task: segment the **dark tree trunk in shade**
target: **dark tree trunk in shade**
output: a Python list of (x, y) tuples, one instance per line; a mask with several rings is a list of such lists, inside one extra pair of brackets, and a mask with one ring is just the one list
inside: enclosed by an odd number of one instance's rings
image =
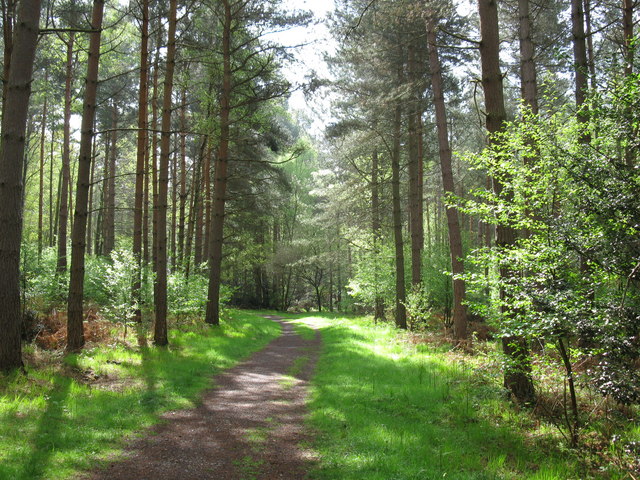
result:
[(58, 216), (58, 236), (57, 240), (58, 244), (57, 271), (61, 273), (67, 271), (67, 238), (69, 210), (68, 210), (70, 178), (70, 136), (71, 104), (72, 98), (73, 64), (74, 33), (71, 32), (66, 43), (66, 73), (63, 139), (62, 172), (62, 179), (60, 187), (60, 196)]
[(148, 79), (149, 67), (148, 62), (149, 24), (149, 0), (142, 0), (140, 3), (142, 16), (141, 29), (141, 46), (138, 103), (136, 169), (135, 194), (134, 204), (133, 253), (137, 268), (136, 277), (133, 283), (132, 290), (133, 301), (137, 304), (134, 314), (135, 323), (141, 323), (142, 319), (141, 304), (142, 300), (140, 291), (142, 283), (143, 251), (144, 230), (143, 223), (145, 219), (144, 210), (146, 169), (146, 160), (148, 153)]
[(23, 0), (20, 5), (15, 31), (10, 70), (5, 73), (5, 97), (4, 110), (12, 113), (2, 118), (1, 130), (2, 142), (0, 148), (0, 230), (0, 300), (0, 371), (9, 371), (22, 366), (21, 349), (20, 257), (23, 220), (23, 197), (24, 191), (23, 176), (26, 130), (35, 52), (38, 39), (40, 10), (40, 0)]
[[(452, 168), (452, 154), (450, 145), (446, 110), (443, 87), (442, 68), (437, 48), (436, 33), (436, 20), (431, 16), (427, 21), (427, 39), (429, 51), (429, 62), (432, 88), (436, 113), (436, 122), (438, 137), (440, 165), (445, 196), (455, 195), (455, 187)], [(453, 280), (453, 318), (454, 334), (457, 341), (465, 341), (467, 336), (467, 315), (465, 302), (465, 281), (461, 278), (456, 278), (464, 273), (462, 237), (457, 207), (449, 205), (446, 210)]]
[[(38, 260), (40, 260), (42, 255), (44, 234), (44, 177), (45, 153), (46, 131), (46, 127), (48, 108), (48, 98), (45, 96), (43, 103), (42, 116), (41, 120), (40, 143), (39, 174), (39, 187), (38, 210), (38, 230), (37, 234)], [(48, 67), (45, 71), (45, 84), (48, 83)]]
[(103, 222), (103, 236), (104, 240), (103, 251), (103, 255), (109, 256), (115, 248), (115, 222), (116, 200), (115, 183), (118, 152), (118, 112), (117, 107), (114, 103), (112, 106), (112, 132), (110, 132), (111, 141), (110, 144), (109, 155), (105, 157), (106, 167), (106, 181), (105, 204)]
[(170, 0), (169, 11), (169, 21), (166, 66), (164, 84), (161, 131), (160, 160), (158, 172), (157, 230), (158, 234), (157, 249), (157, 268), (154, 289), (155, 308), (154, 343), (159, 346), (164, 346), (168, 344), (167, 327), (167, 222), (169, 164), (171, 145), (171, 122), (173, 79), (175, 64), (176, 42), (177, 0)]
[(393, 226), (394, 234), (396, 279), (395, 282), (396, 289), (395, 310), (395, 322), (396, 326), (403, 329), (407, 329), (406, 309), (405, 305), (406, 301), (405, 273), (404, 260), (404, 247), (402, 227), (402, 215), (400, 193), (400, 160), (401, 126), (402, 110), (399, 101), (394, 110), (394, 134), (393, 149), (391, 157), (392, 179)]
[[(3, 66), (3, 80), (2, 105), (6, 105), (7, 92), (8, 88), (8, 82), (12, 57), (13, 43), (14, 39), (13, 36), (15, 21), (15, 12), (17, 4), (17, 0), (7, 0), (2, 2), (3, 42), (4, 47)], [(5, 110), (3, 109), (3, 115)]]
[[(374, 248), (374, 253), (376, 264), (374, 270), (374, 282), (377, 288), (381, 279), (379, 277), (378, 265), (380, 252), (381, 238), (380, 201), (380, 193), (379, 189), (380, 185), (379, 174), (380, 174), (379, 157), (378, 151), (374, 150), (372, 157), (371, 186), (371, 207), (372, 229)], [(376, 321), (383, 321), (385, 318), (385, 305), (383, 297), (376, 293), (374, 319)]]
[[(422, 279), (421, 267), (424, 244), (423, 206), (421, 168), (422, 159), (420, 150), (421, 124), (419, 120), (421, 113), (421, 93), (414, 88), (407, 108), (408, 126), (408, 161), (409, 183), (409, 214), (411, 245), (411, 272), (412, 284), (415, 288), (421, 283)], [(410, 40), (408, 50), (408, 81), (415, 86), (418, 82), (416, 51), (416, 45)]]
[(94, 0), (91, 21), (91, 26), (94, 31), (90, 36), (81, 127), (81, 136), (78, 169), (74, 221), (72, 236), (71, 271), (68, 304), (67, 339), (66, 351), (71, 352), (76, 352), (82, 349), (84, 342), (83, 319), (83, 307), (86, 237), (87, 214), (90, 174), (91, 167), (97, 92), (101, 34), (104, 5), (104, 0)]
[[(485, 99), (486, 125), (491, 141), (495, 141), (493, 135), (503, 130), (506, 117), (504, 102), (503, 79), (500, 67), (499, 52), (500, 52), (497, 4), (496, 0), (478, 0), (481, 29), (480, 51), (482, 72), (482, 83)], [(527, 343), (524, 338), (513, 336), (504, 336), (502, 340), (503, 351), (509, 360), (505, 366), (504, 377), (504, 385), (514, 396), (519, 402), (530, 403), (536, 398), (531, 373), (531, 366)], [(498, 225), (496, 229), (496, 247), (501, 248), (508, 248), (516, 242), (516, 230), (510, 226)], [(506, 317), (518, 314), (510, 307), (505, 291), (501, 288), (502, 313)], [(503, 190), (503, 184), (500, 179), (493, 178), (492, 182), (495, 195), (501, 195)], [(500, 274), (502, 281), (506, 281), (510, 278), (511, 272), (505, 268), (500, 268)]]
[[(178, 233), (177, 245), (178, 253), (178, 262), (182, 268), (184, 268), (185, 228), (185, 223), (186, 205), (188, 198), (186, 186), (187, 179), (186, 178), (186, 122), (184, 108), (181, 111), (180, 153), (180, 187), (179, 200)], [(186, 105), (186, 91), (183, 91), (182, 98), (182, 104)]]
[(231, 39), (232, 15), (230, 0), (223, 0), (224, 13), (222, 37), (223, 65), (223, 79), (220, 100), (220, 131), (218, 155), (215, 160), (214, 177), (214, 198), (212, 212), (211, 237), (209, 264), (210, 272), (207, 304), (205, 321), (212, 325), (219, 325), (220, 321), (219, 301), (220, 297), (222, 257), (227, 180), (227, 171), (229, 159), (230, 127), (230, 120), (232, 85), (231, 52)]

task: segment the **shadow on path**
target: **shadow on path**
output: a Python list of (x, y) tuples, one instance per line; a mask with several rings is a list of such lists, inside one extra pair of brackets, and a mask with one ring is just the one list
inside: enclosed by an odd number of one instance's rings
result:
[[(200, 406), (195, 409), (170, 412), (162, 416), (165, 422), (147, 431), (145, 438), (135, 441), (126, 448), (124, 458), (87, 477), (94, 480), (177, 479), (294, 479), (299, 480), (305, 478), (312, 456), (299, 445), (307, 439), (304, 422), (307, 382), (313, 371), (319, 351), (320, 337), (317, 332), (312, 340), (306, 340), (295, 333), (292, 325), (275, 316), (269, 316), (283, 325), (283, 334), (248, 360), (215, 378), (216, 387), (205, 395)], [(153, 377), (147, 378), (153, 385)]]

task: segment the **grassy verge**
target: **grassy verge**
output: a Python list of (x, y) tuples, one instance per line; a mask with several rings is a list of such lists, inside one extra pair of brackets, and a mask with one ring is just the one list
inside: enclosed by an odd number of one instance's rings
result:
[(335, 319), (330, 321), (315, 317), (302, 321), (320, 325), (324, 344), (313, 383), (313, 393), (310, 402), (310, 423), (317, 433), (314, 448), (322, 458), (313, 478), (322, 479), (458, 479), (571, 479), (604, 478), (586, 467), (552, 430), (534, 427), (530, 416), (515, 411), (505, 400), (499, 389), (490, 382), (483, 381), (477, 370), (423, 344), (416, 346), (400, 340), (397, 332), (387, 326), (375, 326), (364, 319)]
[(196, 404), (202, 391), (211, 386), (212, 375), (231, 366), (264, 346), (281, 332), (278, 324), (251, 313), (233, 312), (230, 319), (219, 328), (195, 326), (186, 331), (173, 330), (170, 334), (171, 346), (167, 349), (103, 346), (68, 357), (62, 361), (49, 361), (37, 368), (28, 368), (28, 374), (0, 378), (0, 479), (55, 479), (66, 478), (118, 453), (124, 439), (157, 422), (160, 414), (166, 411), (190, 407)]

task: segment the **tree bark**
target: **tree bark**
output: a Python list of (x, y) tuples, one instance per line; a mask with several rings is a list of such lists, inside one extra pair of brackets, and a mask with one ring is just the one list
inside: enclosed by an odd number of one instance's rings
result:
[(379, 272), (381, 233), (380, 206), (379, 177), (379, 155), (377, 150), (374, 150), (372, 156), (371, 187), (371, 211), (372, 223), (373, 245), (375, 266), (374, 267), (374, 280), (376, 292), (375, 301), (374, 321), (383, 321), (385, 318), (385, 306), (383, 297), (377, 293), (379, 281)]
[(90, 34), (90, 39), (81, 128), (81, 134), (75, 207), (75, 218), (72, 235), (71, 270), (68, 304), (67, 339), (66, 352), (76, 352), (81, 350), (84, 344), (83, 317), (83, 303), (86, 238), (87, 210), (94, 130), (100, 53), (100, 46), (103, 14), (104, 8), (104, 0), (94, 0), (92, 13), (91, 26), (94, 32)]
[(63, 274), (67, 269), (67, 251), (68, 211), (68, 204), (70, 180), (70, 128), (72, 87), (73, 75), (73, 51), (75, 35), (72, 31), (66, 43), (67, 48), (66, 67), (65, 99), (64, 114), (63, 137), (62, 174), (58, 218), (58, 246), (57, 271)]
[(214, 198), (212, 216), (209, 266), (210, 270), (207, 307), (205, 321), (212, 325), (219, 325), (220, 321), (219, 301), (220, 297), (222, 256), (227, 180), (227, 173), (229, 157), (231, 99), (232, 89), (231, 52), (231, 34), (232, 14), (229, 0), (223, 0), (224, 14), (222, 46), (223, 50), (223, 82), (220, 103), (220, 141), (218, 155), (215, 161), (214, 176)]
[[(37, 235), (38, 253), (38, 260), (40, 260), (42, 255), (43, 246), (44, 216), (44, 176), (45, 154), (46, 127), (48, 108), (48, 99), (46, 95), (43, 102), (41, 126), (39, 175), (39, 188), (38, 211), (38, 231)], [(48, 67), (45, 71), (45, 84), (48, 84)]]
[(158, 234), (157, 249), (157, 266), (156, 279), (154, 287), (155, 304), (154, 343), (159, 346), (164, 346), (168, 344), (167, 327), (167, 221), (169, 164), (171, 145), (171, 119), (173, 80), (175, 64), (177, 11), (177, 0), (170, 0), (169, 9), (169, 22), (166, 67), (164, 82), (163, 102), (161, 132), (160, 159), (158, 174), (157, 230)]
[(141, 0), (142, 15), (141, 34), (141, 46), (138, 103), (138, 124), (135, 191), (134, 210), (134, 221), (133, 252), (137, 269), (132, 291), (133, 300), (137, 306), (134, 313), (134, 321), (138, 324), (142, 322), (141, 304), (142, 300), (141, 296), (143, 248), (144, 195), (145, 191), (146, 163), (148, 144), (148, 135), (147, 131), (148, 119), (148, 79), (149, 67), (148, 62), (149, 26), (149, 0)]
[(118, 140), (118, 110), (116, 105), (112, 103), (112, 119), (111, 146), (109, 150), (109, 155), (104, 157), (107, 164), (105, 169), (106, 175), (106, 181), (105, 204), (103, 222), (103, 237), (104, 241), (103, 250), (103, 255), (109, 256), (115, 248), (115, 221), (116, 199), (115, 187), (116, 167), (118, 152), (117, 144)]
[(400, 195), (400, 159), (401, 127), (402, 109), (398, 100), (395, 107), (394, 120), (394, 136), (392, 156), (391, 160), (392, 178), (393, 228), (394, 232), (396, 277), (395, 281), (396, 289), (395, 314), (395, 323), (398, 328), (407, 329), (406, 309), (405, 305), (406, 301), (405, 273), (404, 258), (404, 246), (402, 230), (402, 215)]
[(534, 115), (538, 115), (538, 98), (537, 77), (535, 61), (535, 48), (531, 37), (530, 0), (518, 0), (519, 17), (520, 49), (521, 95), (525, 105), (529, 108)]
[[(444, 99), (442, 69), (437, 49), (436, 32), (436, 20), (431, 16), (427, 21), (427, 39), (429, 51), (429, 61), (438, 135), (439, 151), (442, 178), (445, 196), (455, 196), (455, 187), (452, 168), (452, 154), (449, 142), (449, 137), (446, 108)], [(466, 340), (467, 334), (467, 315), (465, 302), (465, 281), (461, 278), (455, 278), (463, 275), (464, 271), (462, 237), (457, 207), (449, 205), (446, 211), (448, 226), (449, 243), (453, 278), (453, 318), (454, 334), (457, 341), (461, 342)]]
[(12, 113), (3, 117), (1, 127), (0, 164), (0, 222), (0, 283), (0, 361), (0, 371), (8, 371), (22, 367), (21, 348), (20, 260), (23, 219), (23, 196), (24, 190), (23, 177), (26, 130), (34, 62), (39, 30), (40, 0), (23, 0), (18, 11), (18, 20), (15, 31), (10, 70), (5, 72), (6, 88), (3, 110)]
[[(482, 83), (485, 99), (486, 125), (490, 138), (490, 143), (495, 141), (494, 135), (503, 130), (506, 119), (502, 74), (500, 69), (499, 52), (499, 37), (497, 4), (496, 0), (478, 0), (481, 29), (481, 38), (480, 49), (482, 76)], [(532, 403), (536, 397), (531, 376), (531, 368), (528, 348), (525, 340), (520, 337), (508, 335), (502, 338), (503, 351), (509, 360), (505, 366), (504, 377), (504, 385), (514, 396), (517, 400), (523, 403)], [(496, 247), (501, 248), (508, 248), (516, 242), (516, 230), (508, 225), (499, 224), (496, 229)], [(501, 307), (502, 315), (506, 317), (516, 314), (509, 304), (504, 288), (501, 288), (500, 295), (502, 303)], [(503, 193), (504, 185), (501, 180), (493, 177), (492, 181), (494, 193), (499, 196)], [(500, 279), (504, 282), (509, 281), (511, 272), (506, 268), (500, 268)]]
[(414, 41), (410, 41), (408, 48), (408, 78), (411, 85), (412, 94), (410, 99), (408, 111), (408, 142), (409, 202), (409, 216), (411, 239), (411, 271), (412, 284), (415, 288), (420, 285), (422, 280), (421, 275), (422, 254), (424, 246), (423, 201), (421, 194), (421, 187), (422, 181), (420, 164), (422, 160), (419, 140), (422, 135), (419, 119), (421, 114), (420, 110), (421, 94), (415, 86), (418, 82), (416, 53)]

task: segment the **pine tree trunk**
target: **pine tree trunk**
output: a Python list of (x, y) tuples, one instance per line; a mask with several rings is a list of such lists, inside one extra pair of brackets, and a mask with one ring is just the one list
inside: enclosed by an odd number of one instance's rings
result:
[(23, 219), (23, 194), (24, 190), (23, 177), (26, 130), (34, 60), (39, 30), (40, 0), (23, 0), (20, 5), (13, 46), (10, 71), (5, 71), (6, 91), (2, 110), (12, 113), (2, 117), (1, 133), (2, 143), (0, 158), (0, 223), (0, 282), (0, 333), (0, 371), (9, 371), (22, 366), (21, 347), (20, 259)]
[(67, 267), (67, 242), (68, 220), (69, 213), (68, 209), (70, 178), (70, 130), (72, 85), (73, 77), (73, 51), (75, 35), (72, 31), (66, 43), (67, 48), (66, 67), (65, 101), (64, 112), (63, 141), (62, 172), (62, 176), (58, 217), (58, 248), (57, 271), (61, 273), (66, 271)]
[(379, 158), (378, 151), (374, 150), (372, 157), (371, 190), (371, 205), (372, 227), (374, 255), (374, 281), (376, 292), (374, 318), (375, 321), (383, 321), (385, 318), (385, 307), (383, 297), (377, 293), (379, 286), (379, 272), (381, 233), (380, 206), (379, 179)]
[[(17, 0), (7, 0), (2, 2), (3, 40), (4, 49), (3, 66), (3, 81), (2, 104), (4, 106), (6, 105), (7, 93), (11, 62), (12, 62), (13, 37), (15, 18), (15, 11), (17, 3)], [(2, 113), (4, 117), (5, 108), (3, 108)]]
[(396, 290), (395, 313), (395, 322), (396, 326), (403, 329), (407, 329), (406, 309), (405, 305), (406, 301), (405, 276), (404, 253), (404, 247), (402, 227), (402, 214), (400, 194), (400, 158), (401, 128), (402, 108), (397, 100), (394, 117), (394, 138), (391, 162), (392, 176), (393, 229), (394, 233), (395, 250)]
[(138, 130), (137, 139), (136, 172), (134, 211), (133, 253), (137, 267), (136, 276), (132, 288), (132, 294), (133, 300), (137, 306), (134, 313), (134, 322), (138, 324), (142, 322), (141, 306), (142, 302), (141, 294), (143, 258), (143, 233), (145, 189), (146, 167), (146, 161), (148, 150), (148, 79), (149, 67), (148, 62), (149, 26), (149, 0), (141, 0), (142, 17), (141, 32), (141, 46), (138, 101), (138, 117), (137, 122)]
[(519, 17), (520, 49), (521, 95), (525, 105), (529, 108), (534, 115), (538, 114), (538, 98), (537, 77), (535, 61), (535, 48), (532, 40), (531, 33), (530, 5), (529, 0), (518, 0)]
[[(443, 86), (442, 69), (437, 48), (435, 19), (431, 16), (427, 21), (427, 39), (429, 51), (429, 62), (436, 115), (436, 124), (438, 133), (439, 153), (444, 191), (446, 196), (455, 196), (455, 187), (452, 168), (452, 154), (449, 142), (449, 136)], [(462, 237), (457, 207), (448, 205), (446, 212), (447, 216), (450, 252), (453, 278), (453, 318), (454, 334), (457, 341), (462, 342), (466, 340), (467, 334), (467, 318), (465, 302), (465, 283), (463, 279), (456, 277), (464, 274)]]
[[(409, 202), (409, 213), (411, 240), (411, 256), (412, 284), (415, 288), (422, 283), (421, 274), (422, 254), (424, 246), (423, 201), (421, 194), (421, 165), (422, 159), (420, 155), (419, 140), (422, 135), (419, 125), (421, 97), (419, 91), (414, 91), (410, 99), (408, 111), (408, 144)], [(409, 42), (408, 59), (408, 78), (413, 90), (417, 90), (413, 87), (417, 82), (417, 62), (414, 42)]]
[[(39, 187), (38, 212), (38, 231), (37, 235), (38, 255), (38, 260), (41, 259), (43, 247), (44, 213), (44, 175), (45, 153), (46, 127), (48, 108), (48, 98), (45, 96), (43, 104), (41, 125), (40, 140)], [(48, 69), (45, 69), (45, 84), (48, 83)]]
[(164, 346), (168, 344), (167, 327), (167, 217), (169, 164), (171, 145), (171, 121), (173, 78), (175, 65), (177, 9), (177, 0), (170, 0), (169, 11), (169, 22), (166, 67), (164, 82), (163, 102), (161, 132), (160, 159), (158, 174), (157, 230), (158, 234), (157, 249), (157, 270), (154, 288), (155, 306), (154, 342), (157, 346)]
[(219, 325), (220, 321), (219, 302), (220, 298), (222, 255), (227, 181), (227, 172), (229, 157), (230, 127), (230, 120), (232, 85), (231, 56), (231, 27), (232, 19), (231, 6), (229, 0), (223, 0), (224, 14), (222, 41), (223, 55), (223, 82), (220, 103), (220, 140), (218, 155), (215, 160), (214, 177), (214, 198), (212, 216), (209, 266), (210, 270), (207, 307), (205, 321), (212, 325)]
[[(183, 110), (181, 110), (181, 123), (180, 146), (180, 192), (179, 197), (180, 199), (178, 225), (178, 262), (184, 269), (185, 255), (185, 221), (186, 207), (188, 196), (186, 187), (187, 179), (186, 156), (186, 122)], [(186, 102), (186, 93), (183, 91), (182, 100), (184, 105)]]
[[(479, 0), (479, 10), (481, 26), (481, 38), (480, 49), (482, 72), (482, 83), (485, 97), (486, 127), (490, 136), (490, 141), (495, 141), (493, 135), (503, 130), (506, 117), (504, 102), (503, 82), (500, 68), (499, 53), (498, 13), (496, 0)], [(504, 385), (514, 396), (517, 400), (523, 403), (532, 403), (535, 398), (528, 348), (525, 339), (509, 335), (502, 338), (503, 351), (509, 360), (505, 366), (504, 377)], [(516, 231), (511, 227), (500, 224), (496, 229), (496, 247), (501, 248), (508, 248), (516, 242)], [(501, 307), (502, 315), (506, 317), (516, 315), (506, 296), (505, 290), (501, 289), (500, 295), (502, 303)], [(495, 194), (499, 196), (503, 190), (503, 183), (495, 177), (492, 181)], [(509, 281), (511, 274), (508, 268), (500, 268), (500, 276), (503, 282)]]
[(90, 173), (92, 160), (92, 145), (93, 141), (99, 68), (101, 34), (104, 5), (104, 0), (94, 0), (91, 23), (93, 32), (90, 36), (81, 128), (81, 136), (77, 178), (75, 219), (72, 235), (71, 272), (68, 303), (67, 340), (66, 352), (76, 352), (82, 349), (84, 342), (83, 319), (84, 272), (85, 264), (87, 212)]
[[(109, 256), (115, 248), (115, 219), (116, 201), (115, 187), (116, 167), (118, 152), (117, 146), (118, 138), (118, 111), (116, 105), (112, 105), (112, 120), (111, 145), (108, 158), (108, 168), (104, 169), (107, 172), (106, 181), (107, 188), (105, 197), (106, 201), (104, 213), (104, 238), (103, 255)], [(107, 161), (107, 156), (104, 160)]]

